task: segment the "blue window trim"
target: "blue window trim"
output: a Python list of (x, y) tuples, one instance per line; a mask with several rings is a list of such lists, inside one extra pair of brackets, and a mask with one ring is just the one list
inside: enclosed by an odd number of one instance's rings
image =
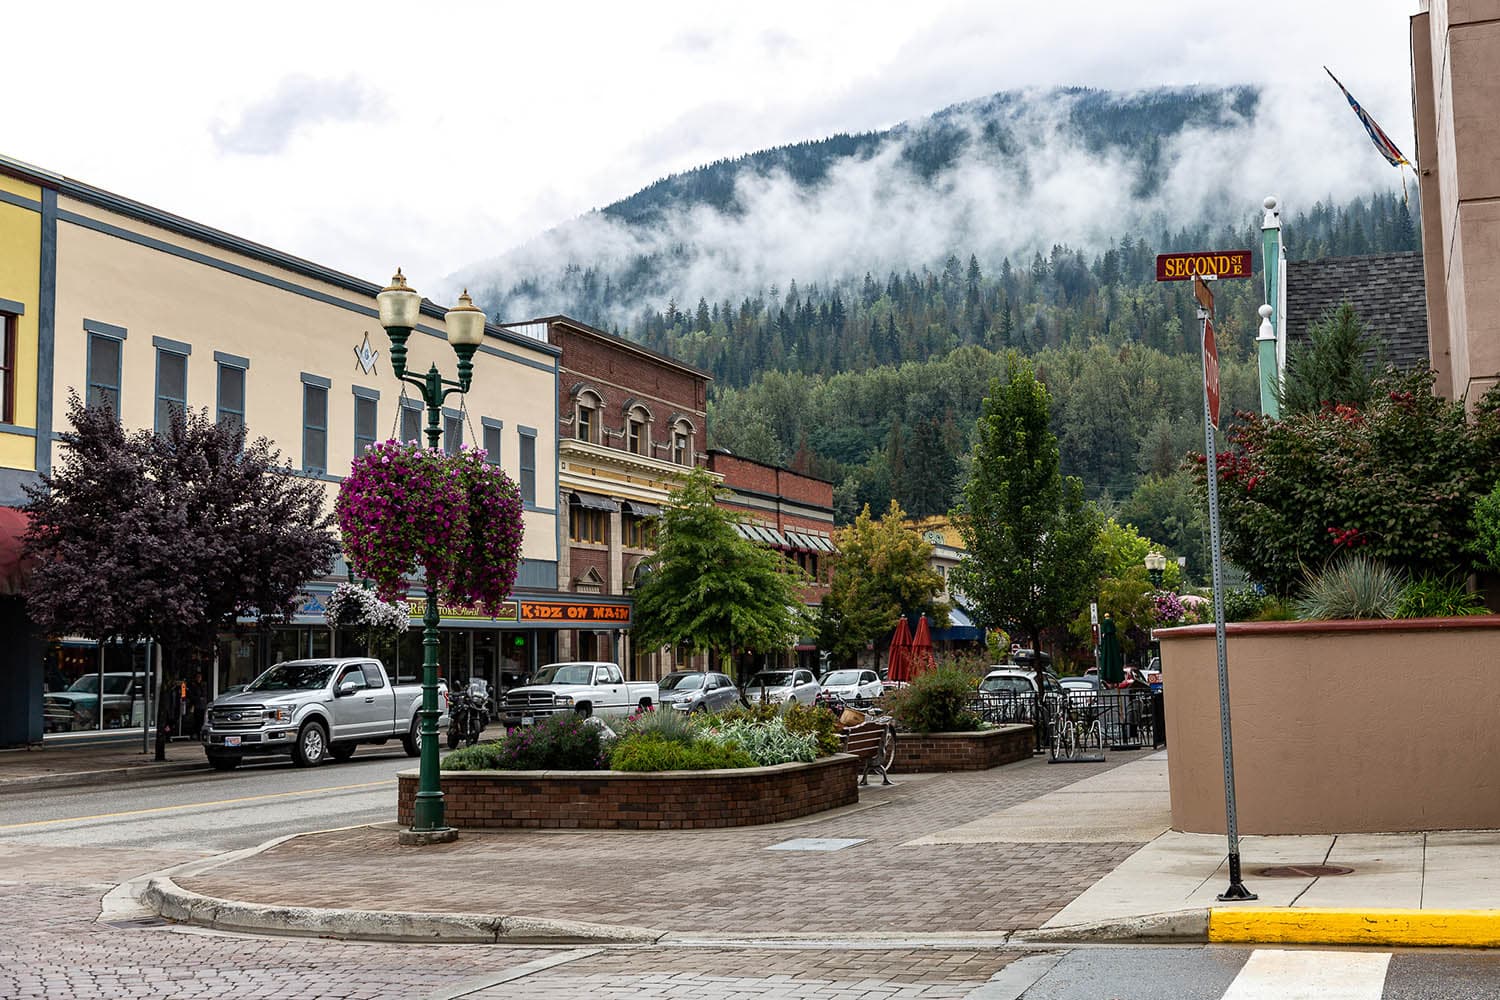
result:
[(480, 419), (481, 426), (484, 428), (497, 429), (503, 430), (504, 426), (503, 420), (482, 416)]
[(174, 340), (159, 336), (153, 336), (152, 340), (153, 346), (158, 350), (188, 356), (192, 354), (192, 346), (187, 343)]
[[(518, 485), (522, 491), (523, 510), (539, 510), (536, 505), (537, 492), (536, 473), (536, 455), (535, 444), (538, 433), (535, 428), (517, 425), (518, 438), (523, 442), (518, 449), (519, 474)], [(529, 471), (525, 464), (526, 450), (524, 446), (524, 439), (530, 439), (532, 443), (531, 452), (531, 464)], [(531, 496), (529, 500), (525, 496), (524, 482), (527, 470), (531, 473)]]
[[(302, 447), (303, 472), (321, 477), (327, 474), (328, 426), (328, 393), (330, 386), (329, 380), (302, 373), (303, 390)], [(308, 423), (308, 403), (310, 389), (324, 392), (324, 420), (321, 428), (313, 427)], [(322, 465), (309, 465), (308, 460), (308, 430), (321, 430), (323, 434), (324, 449)]]
[[(116, 420), (120, 419), (119, 411), (123, 404), (122, 378), (123, 358), (123, 337), (116, 337), (101, 333), (90, 331), (86, 351), (85, 394), (84, 398), (85, 404), (89, 406), (93, 388), (97, 386), (113, 390), (116, 398), (115, 407)], [(100, 381), (95, 378), (96, 372), (93, 359), (96, 338), (116, 341), (119, 345), (118, 360), (114, 370), (112, 383)]]
[[(356, 459), (362, 454), (365, 448), (373, 445), (378, 441), (379, 422), (378, 391), (354, 385), (354, 421), (354, 449), (353, 454)], [(359, 410), (362, 403), (368, 403), (374, 410), (373, 422), (375, 430), (373, 436), (367, 438), (359, 435)]]
[(116, 325), (89, 319), (83, 319), (83, 328), (86, 333), (123, 341), (127, 339), (128, 333), (127, 328)]
[(37, 429), (13, 424), (0, 423), (0, 433), (19, 435), (29, 437), (38, 437)]
[(17, 301), (4, 298), (0, 298), (0, 312), (18, 316), (25, 314), (26, 308), (24, 303)]
[[(236, 410), (225, 407), (222, 398), (222, 389), (223, 369), (239, 371), (241, 380), (241, 395), (242, 407), (247, 407), (248, 403), (247, 393), (248, 389), (247, 380), (248, 361), (232, 355), (225, 355), (221, 352), (215, 352), (216, 368), (216, 400), (215, 417), (216, 423), (222, 423), (225, 414), (232, 414), (238, 417), (241, 427), (246, 427), (245, 409)], [(244, 361), (244, 364), (230, 363), (233, 361)]]
[[(187, 408), (188, 358), (189, 351), (176, 350), (163, 344), (186, 346), (174, 341), (167, 341), (163, 338), (153, 337), (153, 345), (156, 349), (155, 362), (155, 390), (153, 412), (153, 426), (156, 433), (161, 434), (168, 428), (162, 427), (160, 419), (159, 404), (164, 400), (171, 404), (176, 404), (184, 413)], [(181, 358), (183, 366), (183, 394), (181, 398), (164, 396), (162, 389), (162, 376), (161, 365), (164, 354)]]

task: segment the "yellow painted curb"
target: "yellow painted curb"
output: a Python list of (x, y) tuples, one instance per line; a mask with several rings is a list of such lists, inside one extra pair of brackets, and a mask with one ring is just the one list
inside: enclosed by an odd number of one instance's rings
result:
[(1278, 943), (1482, 947), (1500, 947), (1500, 910), (1453, 910), (1294, 908), (1244, 908), (1214, 907), (1209, 913), (1208, 941), (1215, 943)]

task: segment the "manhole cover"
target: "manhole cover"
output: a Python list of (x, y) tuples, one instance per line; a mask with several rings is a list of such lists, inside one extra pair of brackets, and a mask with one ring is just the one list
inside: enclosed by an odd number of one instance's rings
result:
[(1259, 870), (1255, 874), (1262, 877), (1285, 878), (1322, 877), (1347, 875), (1353, 872), (1353, 868), (1335, 865), (1311, 864), (1307, 865), (1287, 865), (1267, 867)]
[(766, 850), (790, 851), (833, 852), (864, 843), (864, 839), (826, 838), (798, 838), (769, 846)]

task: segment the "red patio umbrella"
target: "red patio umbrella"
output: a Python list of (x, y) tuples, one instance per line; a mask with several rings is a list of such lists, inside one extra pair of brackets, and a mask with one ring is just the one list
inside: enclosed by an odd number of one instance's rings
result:
[(936, 666), (932, 650), (932, 641), (926, 615), (921, 615), (914, 637), (911, 641), (909, 670), (913, 676), (917, 675)]
[(905, 682), (910, 680), (911, 635), (906, 618), (903, 614), (898, 620), (898, 625), (894, 631), (889, 650), (887, 676), (889, 680)]

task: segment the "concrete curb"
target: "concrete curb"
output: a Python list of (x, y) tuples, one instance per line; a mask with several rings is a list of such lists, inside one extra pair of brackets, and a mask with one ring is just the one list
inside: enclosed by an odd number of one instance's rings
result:
[(1111, 919), (1078, 924), (1018, 931), (1011, 936), (1014, 943), (1042, 944), (1112, 942), (1155, 943), (1174, 943), (1205, 942), (1209, 940), (1210, 911), (1206, 908)]
[(169, 920), (230, 932), (325, 937), (349, 940), (413, 943), (534, 944), (655, 944), (665, 933), (647, 928), (501, 915), (363, 910), (267, 905), (220, 899), (185, 890), (166, 876), (151, 876), (139, 897), (146, 908)]
[(1441, 910), (1307, 908), (1238, 908), (1216, 907), (1209, 910), (1208, 941), (1218, 943), (1270, 944), (1274, 943), (1331, 945), (1487, 948), (1500, 947), (1500, 910)]
[(206, 760), (189, 762), (156, 762), (113, 768), (0, 779), (0, 795), (13, 794), (68, 787), (85, 787), (111, 783), (122, 778), (140, 780), (193, 771), (208, 771), (208, 764)]

